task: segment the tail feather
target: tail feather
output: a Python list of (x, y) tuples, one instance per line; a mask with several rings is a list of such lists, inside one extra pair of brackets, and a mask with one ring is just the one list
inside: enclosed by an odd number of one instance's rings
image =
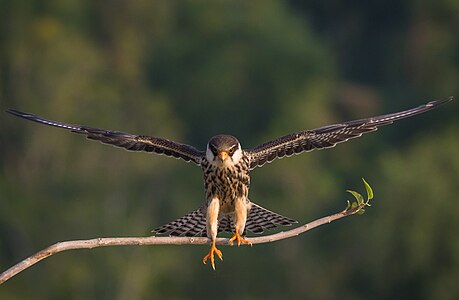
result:
[(173, 236), (206, 236), (206, 220), (204, 208), (200, 206), (200, 208), (178, 219), (153, 230), (153, 232), (160, 234), (167, 234)]
[[(206, 236), (206, 214), (204, 206), (176, 220), (166, 224), (152, 231), (158, 234), (167, 234), (173, 236)], [(289, 226), (298, 222), (294, 220), (268, 210), (256, 204), (251, 203), (251, 209), (247, 217), (247, 219), (244, 234), (248, 231), (256, 234), (260, 234), (267, 230), (280, 226)], [(234, 224), (230, 215), (228, 215), (219, 220), (218, 228), (218, 232), (228, 232), (230, 233), (234, 231)]]
[(251, 209), (248, 216), (245, 228), (247, 230), (257, 234), (260, 234), (267, 230), (280, 226), (289, 226), (298, 222), (294, 220), (273, 212), (262, 207), (254, 203), (251, 203)]

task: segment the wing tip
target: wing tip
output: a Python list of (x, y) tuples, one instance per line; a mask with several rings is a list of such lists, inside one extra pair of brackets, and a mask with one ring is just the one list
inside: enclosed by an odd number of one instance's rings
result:
[(23, 117), (27, 114), (18, 110), (9, 108), (10, 109), (6, 109), (5, 112), (16, 116)]
[(15, 109), (9, 108), (10, 109), (6, 109), (5, 112), (15, 116), (23, 118), (29, 120), (33, 121), (38, 122), (39, 119), (42, 119), (36, 115), (29, 113), (23, 112)]
[(448, 96), (450, 97), (447, 97), (440, 99), (428, 102), (426, 105), (427, 107), (431, 107), (432, 108), (446, 103), (450, 102), (455, 98), (452, 96)]

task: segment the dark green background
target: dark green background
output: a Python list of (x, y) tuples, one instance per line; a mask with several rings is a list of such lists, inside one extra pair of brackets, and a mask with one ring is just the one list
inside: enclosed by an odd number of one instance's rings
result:
[[(64, 131), (27, 122), (3, 113), (6, 108), (15, 108), (58, 120), (135, 133), (166, 137), (204, 149), (208, 138), (217, 133), (232, 133), (248, 148), (283, 134), (337, 122), (381, 114), (417, 106), (433, 99), (459, 94), (459, 2), (455, 0), (425, 1), (126, 1), (75, 0), (57, 1), (0, 1), (0, 267), (2, 271), (35, 252), (58, 241), (113, 236), (149, 236), (150, 230), (195, 209), (204, 199), (200, 168), (177, 160), (141, 153), (133, 153), (88, 141)], [(34, 266), (0, 286), (0, 299), (196, 299), (200, 298), (241, 299), (459, 299), (459, 108), (458, 99), (437, 110), (396, 124), (336, 148), (277, 161), (253, 172), (251, 198), (254, 202), (304, 223), (345, 208), (348, 188), (363, 192), (362, 176), (375, 190), (374, 204), (363, 216), (346, 218), (293, 239), (251, 247), (222, 247), (225, 262), (218, 261), (216, 273), (200, 262), (208, 246), (159, 246), (102, 248), (61, 253)]]

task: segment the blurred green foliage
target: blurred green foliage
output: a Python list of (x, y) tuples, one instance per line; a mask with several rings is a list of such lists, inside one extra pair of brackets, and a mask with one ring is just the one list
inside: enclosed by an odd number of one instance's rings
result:
[[(53, 119), (130, 132), (166, 137), (204, 148), (209, 137), (220, 132), (234, 134), (248, 148), (282, 134), (332, 123), (410, 108), (432, 99), (459, 94), (459, 1), (241, 1), (95, 1), (81, 0), (53, 1), (0, 1), (0, 109), (15, 108)], [(338, 299), (458, 299), (459, 272), (459, 139), (458, 100), (436, 110), (385, 128), (373, 134), (326, 151), (318, 151), (279, 161), (253, 172), (251, 200), (277, 212), (305, 222), (339, 210), (345, 200), (344, 189), (357, 187), (360, 176), (369, 179), (379, 199), (364, 216), (333, 223), (297, 238), (253, 247), (224, 247), (225, 261), (214, 273), (200, 263), (208, 248), (184, 246), (107, 248), (62, 253), (27, 270), (0, 287), (0, 299), (141, 299), (170, 298), (272, 299), (287, 298)], [(0, 265), (2, 271), (29, 255), (57, 241), (107, 236), (146, 236), (154, 228), (193, 210), (204, 201), (200, 168), (176, 160), (140, 153), (136, 154), (91, 142), (66, 132), (26, 122), (2, 113), (0, 117)]]

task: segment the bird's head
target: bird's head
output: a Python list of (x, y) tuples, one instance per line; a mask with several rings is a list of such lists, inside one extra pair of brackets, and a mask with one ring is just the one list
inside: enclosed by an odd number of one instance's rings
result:
[(207, 145), (206, 157), (209, 162), (215, 165), (220, 166), (229, 166), (237, 164), (242, 157), (242, 150), (239, 141), (235, 137), (228, 135), (218, 135), (211, 138)]

